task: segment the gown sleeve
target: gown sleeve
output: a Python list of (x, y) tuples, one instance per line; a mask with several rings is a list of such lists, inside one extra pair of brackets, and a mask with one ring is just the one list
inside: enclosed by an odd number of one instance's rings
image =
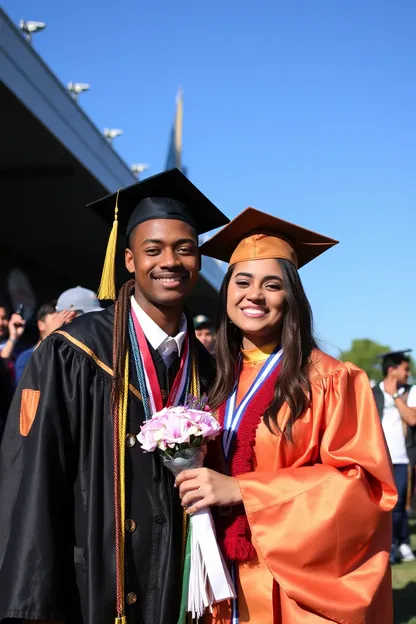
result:
[(78, 354), (56, 336), (51, 336), (43, 342), (30, 359), (15, 394), (7, 420), (0, 451), (0, 621), (4, 618), (35, 620), (69, 621), (77, 600), (74, 565), (73, 486), (76, 472), (77, 460), (74, 450), (74, 441), (77, 434), (77, 421), (83, 409), (81, 397), (88, 395), (86, 366)]
[(391, 511), (396, 501), (396, 492), (386, 445), (368, 379), (364, 372), (350, 364), (342, 364), (331, 374), (313, 386), (311, 416), (320, 426), (320, 462), (313, 465), (289, 467), (268, 472), (258, 472), (241, 475), (238, 479), (255, 546), (261, 553), (270, 571), (284, 592), (305, 609), (339, 623), (360, 624), (367, 621), (370, 606), (379, 588), (385, 587), (391, 540)]

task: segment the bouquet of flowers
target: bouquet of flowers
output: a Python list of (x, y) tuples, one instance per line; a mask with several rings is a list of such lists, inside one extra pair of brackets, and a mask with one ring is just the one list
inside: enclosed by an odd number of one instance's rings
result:
[[(220, 433), (221, 427), (210, 411), (205, 396), (200, 399), (188, 397), (185, 406), (167, 407), (154, 414), (152, 418), (144, 423), (137, 437), (144, 451), (151, 452), (159, 449), (164, 465), (176, 476), (184, 470), (202, 467), (206, 453), (206, 443), (214, 438)], [(231, 578), (217, 543), (211, 511), (206, 508), (191, 515), (186, 547), (184, 566), (181, 612), (180, 622), (188, 611), (194, 618), (201, 617), (207, 608), (220, 601), (235, 597), (235, 592)]]

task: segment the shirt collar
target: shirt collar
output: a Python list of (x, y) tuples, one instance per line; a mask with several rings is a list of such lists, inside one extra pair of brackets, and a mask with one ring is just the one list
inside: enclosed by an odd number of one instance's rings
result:
[[(176, 336), (172, 337), (167, 334), (164, 330), (159, 327), (139, 305), (133, 294), (131, 297), (131, 304), (144, 334), (153, 349), (158, 350), (162, 355), (166, 350), (166, 348), (171, 341), (175, 341), (179, 356), (181, 353), (187, 330), (187, 323), (185, 315), (183, 313), (181, 318), (179, 332)], [(167, 349), (170, 351), (173, 349)]]

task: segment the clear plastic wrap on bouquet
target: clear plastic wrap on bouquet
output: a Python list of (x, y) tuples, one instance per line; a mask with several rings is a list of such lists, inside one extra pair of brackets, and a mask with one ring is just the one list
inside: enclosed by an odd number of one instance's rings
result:
[[(235, 590), (228, 570), (216, 540), (214, 524), (210, 509), (204, 509), (192, 515), (190, 519), (190, 528), (187, 547), (187, 561), (184, 566), (188, 566), (187, 575), (188, 583), (186, 602), (186, 610), (195, 618), (201, 618), (207, 608), (211, 608), (214, 603), (235, 597)], [(177, 451), (172, 457), (162, 456), (163, 463), (176, 477), (184, 470), (202, 468), (206, 453), (206, 445), (189, 448)]]
[(171, 471), (176, 478), (183, 470), (202, 468), (206, 454), (206, 445), (202, 446), (194, 447), (189, 447), (178, 451), (172, 456), (162, 455), (163, 464)]
[[(206, 405), (206, 397), (197, 398), (189, 396), (186, 405), (166, 407), (156, 413), (142, 425), (138, 438), (144, 452), (152, 452), (158, 449), (163, 463), (176, 477), (185, 470), (202, 468), (206, 453), (206, 443), (213, 439), (220, 433), (221, 427)], [(212, 515), (209, 508), (198, 511), (191, 516), (186, 544), (183, 576), (182, 595), (179, 624), (186, 622), (186, 612), (191, 613), (193, 618), (200, 618), (207, 608), (211, 608), (214, 603), (235, 597), (235, 590), (228, 570), (217, 543)]]

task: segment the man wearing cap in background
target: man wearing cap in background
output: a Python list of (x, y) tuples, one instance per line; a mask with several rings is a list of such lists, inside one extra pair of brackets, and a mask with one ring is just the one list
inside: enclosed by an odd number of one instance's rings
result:
[(95, 292), (80, 286), (66, 290), (58, 298), (56, 306), (56, 311), (61, 312), (66, 310), (75, 312), (77, 316), (86, 313), (102, 311), (102, 308)]
[(42, 305), (39, 309), (37, 315), (37, 325), (39, 333), (39, 342), (25, 350), (17, 357), (15, 365), (15, 385), (17, 386), (29, 359), (33, 352), (48, 335), (81, 314), (103, 310), (96, 295), (93, 291), (77, 286), (62, 293), (56, 302), (49, 302)]
[(416, 462), (416, 386), (411, 386), (407, 383), (411, 373), (410, 366), (410, 358), (406, 355), (410, 350), (386, 353), (382, 357), (382, 368), (384, 379), (372, 389), (382, 423), (393, 466), (396, 485), (398, 492), (398, 500), (393, 512), (393, 533), (391, 553), (390, 558), (392, 563), (399, 561), (414, 561), (415, 557), (410, 546), (408, 518), (406, 507), (411, 494), (413, 480), (412, 476)]
[(206, 316), (202, 314), (195, 316), (193, 320), (196, 337), (197, 337), (211, 355), (215, 356), (215, 334), (214, 325), (210, 319)]
[(115, 208), (116, 216), (108, 245), (100, 292), (101, 298), (114, 298), (114, 266), (118, 222), (127, 229), (126, 267), (135, 279), (122, 286), (116, 304), (97, 314), (85, 314), (43, 341), (28, 363), (13, 402), (3, 438), (0, 472), (0, 618), (55, 621), (73, 624), (178, 624), (182, 577), (183, 512), (173, 480), (156, 453), (143, 453), (136, 439), (140, 426), (155, 410), (184, 400), (185, 392), (199, 395), (208, 389), (214, 378), (214, 361), (195, 337), (192, 322), (184, 314), (184, 299), (196, 283), (200, 266), (197, 235), (225, 224), (229, 220), (177, 169), (140, 182), (94, 204), (92, 208), (111, 223)]

